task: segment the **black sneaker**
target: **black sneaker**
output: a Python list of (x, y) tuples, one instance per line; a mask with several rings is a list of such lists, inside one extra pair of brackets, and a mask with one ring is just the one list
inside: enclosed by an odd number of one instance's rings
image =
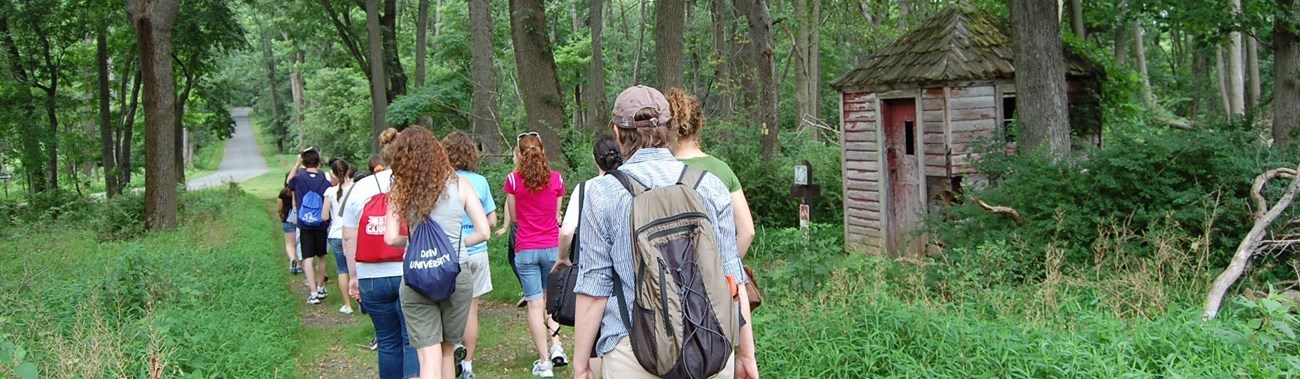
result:
[(297, 260), (291, 260), (290, 265), (289, 271), (291, 275), (295, 275), (300, 273), (299, 261)]

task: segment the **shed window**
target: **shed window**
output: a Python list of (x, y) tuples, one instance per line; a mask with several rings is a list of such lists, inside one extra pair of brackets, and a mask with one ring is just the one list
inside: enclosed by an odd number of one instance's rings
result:
[(905, 155), (915, 155), (916, 151), (916, 138), (914, 121), (909, 120), (904, 122), (905, 144)]
[(1002, 113), (1001, 117), (1002, 135), (1005, 142), (1016, 142), (1016, 134), (1014, 129), (1016, 106), (1016, 99), (1014, 95), (1004, 95), (1002, 102)]

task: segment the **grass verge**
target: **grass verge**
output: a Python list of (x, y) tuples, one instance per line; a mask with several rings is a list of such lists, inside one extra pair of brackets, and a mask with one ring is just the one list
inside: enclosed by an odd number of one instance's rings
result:
[(0, 260), (10, 263), (0, 266), (0, 303), (0, 340), (22, 346), (43, 377), (146, 377), (161, 371), (162, 376), (229, 377), (295, 377), (296, 369), (289, 359), (298, 327), (294, 313), (281, 302), (289, 295), (277, 277), (265, 274), (276, 267), (273, 225), (255, 198), (239, 192), (212, 190), (182, 194), (182, 226), (176, 230), (150, 233), (134, 240), (98, 243), (94, 222), (77, 223), (61, 221), (13, 225), (0, 230)]

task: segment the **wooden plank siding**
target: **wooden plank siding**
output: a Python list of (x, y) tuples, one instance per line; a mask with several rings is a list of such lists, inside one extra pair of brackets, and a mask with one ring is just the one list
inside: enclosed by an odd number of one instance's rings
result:
[(923, 171), (925, 176), (946, 176), (948, 171), (947, 152), (947, 129), (946, 88), (931, 88), (923, 91), (922, 98), (922, 124), (923, 131), (922, 135), (923, 151)]
[(877, 111), (878, 95), (874, 93), (860, 92), (847, 92), (842, 94), (841, 109), (843, 138), (841, 143), (842, 153), (842, 190), (844, 195), (845, 233), (846, 249), (873, 253), (883, 251), (882, 199), (881, 190), (882, 166), (879, 118)]
[[(936, 176), (958, 176), (975, 172), (972, 163), (978, 155), (974, 148), (978, 141), (994, 137), (999, 126), (1000, 92), (994, 83), (972, 83), (968, 86), (953, 86), (948, 89), (947, 114), (949, 137), (947, 147), (950, 151), (948, 162), (952, 170)], [(927, 163), (931, 160), (928, 156)]]

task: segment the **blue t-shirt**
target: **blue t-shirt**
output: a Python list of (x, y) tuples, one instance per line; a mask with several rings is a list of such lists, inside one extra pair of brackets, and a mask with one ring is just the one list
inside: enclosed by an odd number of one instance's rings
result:
[[(495, 203), (490, 191), (489, 183), (485, 177), (476, 173), (457, 169), (456, 173), (465, 178), (472, 184), (478, 196), (486, 215), (494, 212), (496, 208)], [(462, 231), (463, 235), (473, 234), (475, 230), (468, 215), (465, 215), (462, 221)], [(486, 252), (488, 243), (484, 242), (479, 244), (471, 246), (467, 248), (467, 254), (471, 255)]]
[[(324, 172), (317, 172), (313, 173), (302, 169), (289, 180), (289, 187), (293, 190), (295, 208), (303, 202), (303, 199), (307, 192), (314, 192), (324, 197), (324, 194), (331, 185)], [(298, 228), (311, 229), (325, 229), (329, 227), (329, 220), (317, 227), (307, 227), (302, 225), (300, 220)]]

